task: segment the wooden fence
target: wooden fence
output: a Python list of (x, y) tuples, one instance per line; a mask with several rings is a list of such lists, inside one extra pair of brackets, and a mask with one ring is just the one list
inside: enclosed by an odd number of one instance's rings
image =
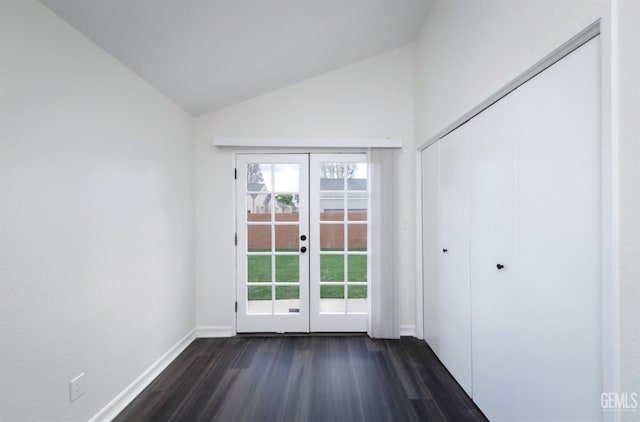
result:
[[(320, 235), (321, 249), (343, 249), (345, 240), (343, 214), (339, 213), (324, 213), (320, 215), (322, 221), (335, 221), (336, 223), (320, 224)], [(248, 214), (248, 222), (262, 222), (266, 224), (254, 225), (248, 225), (248, 250), (271, 250), (271, 224), (267, 224), (271, 221), (271, 214)], [(300, 244), (299, 236), (305, 234), (308, 238), (310, 233), (299, 233), (299, 225), (275, 225), (275, 244), (276, 250), (297, 249)], [(367, 224), (348, 224), (348, 249), (367, 249)], [(287, 214), (276, 214), (276, 221), (299, 221), (299, 213), (289, 213)], [(361, 221), (366, 220), (366, 213), (350, 213), (349, 218), (353, 221)], [(313, 238), (308, 240), (312, 242)]]

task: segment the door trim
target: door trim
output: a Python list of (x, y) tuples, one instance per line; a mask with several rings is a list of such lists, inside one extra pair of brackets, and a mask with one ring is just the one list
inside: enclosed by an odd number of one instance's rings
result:
[(350, 145), (350, 148), (402, 148), (404, 142), (399, 138), (313, 138), (304, 138), (294, 137), (290, 138), (280, 137), (221, 137), (215, 136), (212, 143), (214, 146), (231, 147), (245, 147), (258, 148), (262, 147), (285, 148), (291, 148), (304, 147), (307, 149), (314, 148), (323, 149), (326, 153), (328, 148), (340, 148), (344, 145)]

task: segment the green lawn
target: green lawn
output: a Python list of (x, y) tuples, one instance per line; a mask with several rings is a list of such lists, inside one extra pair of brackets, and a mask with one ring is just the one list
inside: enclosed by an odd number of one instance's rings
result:
[[(321, 281), (335, 281), (344, 282), (344, 255), (321, 255), (320, 269), (321, 273)], [(248, 281), (271, 283), (272, 275), (271, 256), (248, 256)], [(276, 256), (275, 282), (299, 282), (299, 256)], [(367, 281), (367, 257), (363, 255), (349, 255), (348, 261), (347, 276), (348, 282)], [(271, 286), (249, 286), (249, 300), (271, 300)], [(276, 286), (276, 299), (291, 299), (299, 297), (299, 288), (295, 286)], [(344, 286), (328, 286), (321, 286), (321, 298), (344, 298)], [(348, 298), (367, 298), (367, 286), (349, 284), (348, 289)]]

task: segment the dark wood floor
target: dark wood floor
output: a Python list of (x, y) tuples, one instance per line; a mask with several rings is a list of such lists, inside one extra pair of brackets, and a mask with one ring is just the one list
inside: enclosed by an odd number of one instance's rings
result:
[(137, 398), (117, 417), (115, 421), (323, 421), (477, 421), (486, 419), (437, 359), (425, 342), (411, 338), (396, 340), (373, 340), (365, 336), (282, 336), (278, 337), (238, 337), (223, 339), (197, 339)]

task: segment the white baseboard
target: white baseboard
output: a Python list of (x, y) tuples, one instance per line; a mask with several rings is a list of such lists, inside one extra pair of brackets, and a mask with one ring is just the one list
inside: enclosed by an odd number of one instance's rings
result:
[(400, 325), (400, 336), (405, 336), (416, 337), (416, 326), (414, 325)]
[(196, 337), (194, 328), (168, 351), (155, 362), (101, 410), (89, 420), (93, 422), (111, 421), (145, 389), (148, 385), (182, 353)]
[(195, 328), (195, 338), (208, 338), (231, 337), (236, 335), (236, 334), (232, 326), (203, 326)]
[(111, 421), (128, 405), (166, 368), (197, 338), (233, 337), (236, 334), (232, 326), (206, 326), (202, 327), (197, 327), (191, 331), (155, 362), (101, 410), (89, 420), (93, 422)]

